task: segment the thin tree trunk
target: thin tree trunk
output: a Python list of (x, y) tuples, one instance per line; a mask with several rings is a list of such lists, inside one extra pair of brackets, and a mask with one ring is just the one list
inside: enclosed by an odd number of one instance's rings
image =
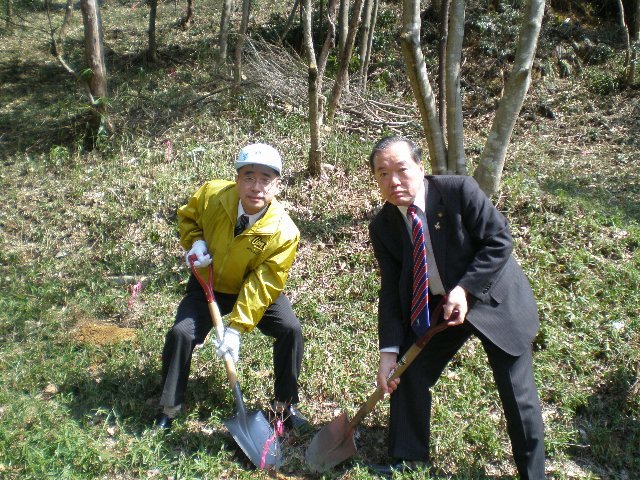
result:
[(633, 37), (629, 73), (627, 84), (631, 86), (635, 81), (635, 75), (637, 67), (638, 58), (638, 52), (640, 49), (640, 0), (635, 0), (635, 9), (633, 21), (633, 30), (632, 35)]
[(619, 14), (619, 20), (620, 24), (625, 36), (625, 44), (626, 48), (625, 57), (625, 61), (624, 65), (625, 73), (624, 77), (628, 80), (629, 77), (628, 74), (630, 66), (631, 54), (631, 42), (629, 33), (629, 29), (625, 20), (624, 6), (622, 0), (618, 0)]
[[(446, 59), (446, 54), (449, 24), (449, 13), (451, 0), (437, 0), (433, 0), (433, 5), (440, 5), (440, 28), (439, 51), (438, 91), (438, 108), (440, 124), (443, 132), (447, 132), (446, 113), (446, 87), (445, 74), (447, 66)], [(437, 3), (441, 1), (441, 4)]]
[[(50, 42), (51, 46), (50, 50), (53, 56), (57, 59), (61, 66), (77, 80), (83, 87), (91, 105), (95, 105), (95, 99), (92, 93), (88, 79), (83, 78), (65, 61), (63, 54), (63, 50), (59, 43), (61, 43), (64, 38), (59, 36), (57, 40), (55, 37), (55, 30), (52, 25), (50, 9), (50, 0), (45, 0), (45, 6), (46, 8), (49, 27)], [(66, 14), (65, 16), (65, 22), (66, 20)]]
[(14, 32), (13, 21), (13, 0), (6, 0), (6, 29), (8, 33), (12, 33)]
[(364, 0), (363, 14), (362, 18), (361, 27), (359, 51), (360, 63), (358, 73), (358, 80), (360, 88), (364, 91), (365, 79), (365, 61), (367, 54), (368, 43), (372, 17), (373, 7), (373, 0)]
[(81, 7), (83, 15), (85, 54), (85, 60), (92, 73), (91, 79), (89, 83), (92, 94), (96, 99), (107, 96), (107, 75), (104, 58), (103, 37), (101, 18), (97, 0), (81, 0)]
[(148, 35), (148, 49), (147, 56), (150, 61), (155, 63), (157, 59), (156, 27), (157, 5), (157, 0), (149, 0), (150, 12), (149, 16)]
[(327, 122), (332, 123), (343, 90), (347, 82), (349, 61), (351, 57), (357, 31), (361, 16), (363, 4), (363, 0), (355, 0), (352, 11), (352, 16), (349, 25), (349, 29), (346, 42), (345, 49), (340, 58), (338, 73), (331, 94), (327, 111)]
[(239, 89), (242, 79), (242, 64), (243, 50), (246, 39), (251, 6), (251, 0), (243, 0), (242, 7), (242, 18), (235, 50), (234, 86), (237, 91)]
[(218, 55), (218, 64), (221, 65), (225, 63), (227, 59), (228, 40), (228, 36), (230, 28), (230, 21), (233, 4), (233, 0), (223, 0), (221, 16), (220, 27)]
[[(349, 22), (350, 0), (340, 0), (338, 16), (338, 28), (337, 32), (338, 40), (338, 49), (337, 58), (340, 59), (346, 49), (349, 26)], [(349, 92), (350, 83), (349, 73), (347, 69), (346, 75), (346, 79), (344, 87), (344, 92)]]
[(285, 26), (282, 33), (279, 37), (279, 43), (282, 44), (288, 34), (293, 23), (293, 20), (296, 14), (299, 9), (300, 0), (295, 0), (294, 4), (288, 17)]
[(193, 4), (193, 0), (187, 0), (187, 6), (185, 16), (181, 21), (181, 25), (184, 29), (185, 28), (189, 26), (193, 18), (194, 14)]
[(360, 80), (360, 87), (364, 93), (367, 91), (367, 84), (369, 80), (369, 64), (371, 60), (371, 50), (373, 47), (373, 38), (375, 34), (376, 26), (376, 22), (378, 19), (378, 9), (380, 5), (380, 0), (373, 0), (373, 9), (369, 23), (370, 26), (367, 35), (367, 45), (365, 51), (364, 58), (360, 67), (361, 71)]
[(302, 0), (301, 6), (302, 10), (303, 35), (308, 64), (308, 78), (310, 138), (310, 146), (308, 168), (310, 175), (317, 176), (321, 174), (322, 151), (320, 141), (320, 125), (318, 88), (318, 71), (315, 56), (312, 33), (312, 25), (311, 0)]
[(327, 24), (328, 22), (327, 34), (318, 61), (318, 90), (321, 95), (322, 89), (323, 78), (328, 58), (331, 48), (335, 46), (336, 27), (335, 23), (336, 5), (337, 7), (336, 0), (328, 0), (327, 11)]
[(81, 8), (83, 16), (85, 56), (85, 60), (92, 73), (88, 83), (92, 95), (94, 100), (93, 105), (93, 121), (92, 128), (95, 135), (104, 119), (107, 128), (112, 129), (106, 115), (107, 81), (107, 74), (104, 56), (102, 23), (98, 4), (98, 0), (81, 0)]
[(58, 33), (58, 38), (57, 42), (58, 44), (58, 48), (62, 50), (63, 46), (64, 38), (66, 37), (67, 31), (72, 19), (73, 15), (73, 0), (67, 0), (65, 7), (65, 13), (64, 17), (63, 22)]
[(523, 12), (523, 21), (519, 37), (513, 68), (505, 87), (504, 94), (499, 104), (485, 147), (474, 175), (483, 191), (488, 195), (495, 193), (499, 188), (507, 150), (513, 129), (531, 81), (531, 71), (544, 11), (544, 0), (528, 0)]
[(321, 127), (324, 122), (324, 114), (326, 98), (323, 94), (323, 90), (324, 74), (328, 58), (331, 48), (333, 48), (335, 44), (335, 35), (336, 31), (335, 26), (336, 0), (328, 0), (327, 11), (327, 20), (328, 24), (327, 35), (324, 42), (318, 61), (317, 86), (318, 104), (318, 122)]
[(371, 27), (369, 31), (367, 46), (367, 53), (364, 62), (363, 73), (364, 73), (362, 89), (366, 92), (368, 80), (368, 73), (371, 55), (372, 51), (373, 41), (375, 33), (375, 25), (376, 25), (379, 6), (379, 0), (374, 0), (374, 4), (371, 23)]
[(465, 0), (452, 0), (446, 54), (445, 86), (446, 96), (446, 123), (448, 127), (446, 131), (448, 151), (448, 172), (456, 174), (466, 174), (466, 167), (464, 149), (464, 135), (460, 86), (460, 77), (462, 48), (464, 33), (465, 7)]
[(401, 35), (401, 43), (408, 77), (419, 108), (429, 151), (432, 170), (433, 174), (442, 174), (446, 172), (446, 150), (442, 131), (438, 119), (435, 99), (429, 82), (424, 59), (420, 46), (420, 7), (419, 0), (404, 0), (402, 16), (403, 24)]
[(349, 20), (349, 10), (350, 0), (340, 0), (338, 15), (338, 58), (341, 58), (345, 50), (348, 32)]

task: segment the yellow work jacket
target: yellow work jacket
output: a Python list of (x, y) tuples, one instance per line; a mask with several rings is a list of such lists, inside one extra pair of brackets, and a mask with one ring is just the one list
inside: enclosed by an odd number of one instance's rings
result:
[[(235, 238), (234, 231), (237, 219), (239, 198), (235, 181), (212, 180), (200, 187), (187, 204), (177, 210), (181, 244), (186, 250), (190, 249), (194, 241), (204, 239), (213, 260), (213, 289), (218, 292), (239, 295), (234, 307), (230, 314), (229, 325), (241, 332), (251, 331), (258, 323), (267, 307), (272, 304), (284, 288), (289, 270), (294, 260), (300, 236), (298, 229), (279, 202), (273, 199), (263, 217)], [(204, 278), (208, 278), (208, 268), (200, 271)]]

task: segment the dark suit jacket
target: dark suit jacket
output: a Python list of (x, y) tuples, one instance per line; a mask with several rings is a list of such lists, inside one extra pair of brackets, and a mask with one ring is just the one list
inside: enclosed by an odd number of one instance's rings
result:
[[(426, 211), (427, 221), (436, 263), (446, 292), (459, 285), (466, 289), (469, 308), (466, 319), (497, 346), (511, 355), (520, 355), (529, 347), (539, 327), (537, 310), (531, 287), (522, 270), (512, 255), (513, 243), (506, 220), (492, 204), (471, 176), (426, 176), (425, 181), (427, 190)], [(370, 237), (381, 272), (381, 284), (378, 310), (380, 347), (401, 346), (410, 341), (409, 330), (412, 281), (412, 247), (410, 237), (400, 211), (392, 204), (386, 202), (369, 226)]]

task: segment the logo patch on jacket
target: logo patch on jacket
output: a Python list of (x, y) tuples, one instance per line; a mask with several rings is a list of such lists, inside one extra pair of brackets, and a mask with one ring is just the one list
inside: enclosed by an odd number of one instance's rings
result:
[(253, 250), (255, 254), (256, 253), (263, 252), (266, 247), (267, 244), (261, 237), (257, 236), (250, 241), (252, 247), (251, 250)]

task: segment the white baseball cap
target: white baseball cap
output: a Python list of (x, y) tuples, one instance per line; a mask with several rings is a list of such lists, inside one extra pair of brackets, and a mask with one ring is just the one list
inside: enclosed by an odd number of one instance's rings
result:
[(263, 165), (271, 168), (276, 171), (278, 175), (281, 175), (282, 167), (282, 160), (280, 155), (276, 149), (268, 144), (260, 143), (254, 143), (246, 146), (241, 150), (235, 163), (235, 169), (237, 170), (246, 165), (253, 164)]

